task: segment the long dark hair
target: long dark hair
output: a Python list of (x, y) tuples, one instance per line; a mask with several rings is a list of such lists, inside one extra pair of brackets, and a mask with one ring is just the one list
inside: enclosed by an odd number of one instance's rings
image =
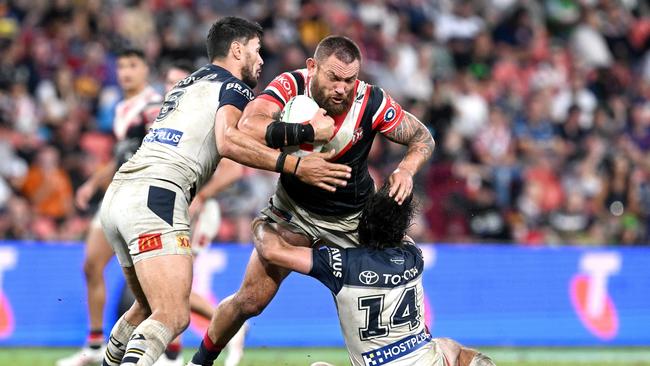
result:
[(402, 240), (411, 224), (412, 219), (415, 211), (415, 205), (412, 194), (407, 197), (400, 206), (393, 197), (389, 197), (390, 186), (386, 182), (378, 191), (371, 195), (366, 203), (362, 212), (358, 229), (361, 246), (380, 249), (388, 247), (397, 247), (402, 245)]

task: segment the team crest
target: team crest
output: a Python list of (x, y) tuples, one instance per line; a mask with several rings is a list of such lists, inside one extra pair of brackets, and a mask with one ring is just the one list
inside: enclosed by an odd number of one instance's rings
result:
[(391, 106), (385, 113), (384, 115), (384, 119), (386, 122), (390, 122), (391, 121), (395, 118), (396, 114), (396, 112), (395, 108)]
[(352, 139), (352, 144), (354, 144), (363, 138), (363, 129), (361, 126), (354, 131)]

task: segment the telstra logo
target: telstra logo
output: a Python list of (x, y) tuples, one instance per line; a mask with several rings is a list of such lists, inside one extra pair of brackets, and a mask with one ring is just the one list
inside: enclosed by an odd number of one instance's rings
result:
[(603, 340), (610, 340), (617, 335), (619, 327), (619, 317), (614, 303), (608, 292), (608, 278), (612, 275), (618, 273), (621, 267), (621, 256), (615, 252), (584, 253), (580, 259), (579, 266), (581, 273), (574, 275), (570, 283), (569, 291), (572, 304), (583, 325), (594, 335)]
[(17, 260), (17, 253), (15, 249), (10, 247), (0, 247), (0, 340), (8, 337), (13, 333), (15, 322), (12, 308), (8, 298), (5, 294), (3, 288), (3, 275), (5, 271), (14, 268)]

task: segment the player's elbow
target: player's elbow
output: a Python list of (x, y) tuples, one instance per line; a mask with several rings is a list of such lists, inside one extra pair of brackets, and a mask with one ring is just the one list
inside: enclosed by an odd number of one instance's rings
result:
[(233, 128), (226, 128), (223, 134), (223, 137), (217, 141), (217, 149), (221, 157), (229, 158), (235, 161), (234, 156), (236, 153), (236, 134), (233, 130)]
[(241, 119), (238, 123), (238, 129), (244, 133), (248, 134), (249, 135), (257, 137), (256, 134), (255, 122), (254, 121), (250, 116), (245, 116), (245, 117)]

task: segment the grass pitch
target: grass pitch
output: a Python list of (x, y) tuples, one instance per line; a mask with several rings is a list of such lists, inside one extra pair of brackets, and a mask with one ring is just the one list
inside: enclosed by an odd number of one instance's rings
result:
[[(480, 348), (484, 353), (492, 357), (498, 366), (638, 366), (650, 366), (650, 348)], [(307, 366), (316, 361), (326, 361), (338, 366), (348, 366), (349, 362), (344, 349), (320, 348), (249, 348), (239, 366)], [(77, 350), (70, 348), (0, 348), (0, 366), (53, 366), (58, 358), (64, 357)], [(183, 354), (186, 360), (190, 358), (194, 350), (186, 349)], [(215, 364), (222, 366), (222, 359)]]

